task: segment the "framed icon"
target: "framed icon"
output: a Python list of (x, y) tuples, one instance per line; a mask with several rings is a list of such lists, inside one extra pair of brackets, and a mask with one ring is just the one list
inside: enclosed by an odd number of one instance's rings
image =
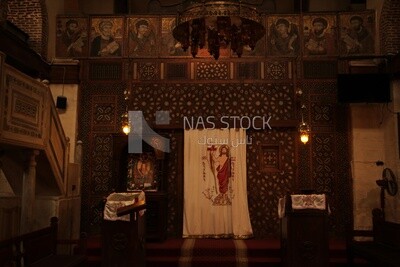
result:
[(153, 191), (157, 191), (158, 187), (158, 183), (156, 159), (154, 153), (147, 152), (149, 153), (135, 154), (131, 154), (128, 156), (127, 169), (127, 191), (142, 190)]
[(56, 41), (56, 56), (59, 58), (76, 58), (87, 57), (89, 49), (88, 40), (88, 18), (84, 17), (57, 16)]
[(90, 24), (90, 57), (120, 57), (123, 53), (123, 43), (124, 23), (124, 19), (121, 17), (92, 17)]

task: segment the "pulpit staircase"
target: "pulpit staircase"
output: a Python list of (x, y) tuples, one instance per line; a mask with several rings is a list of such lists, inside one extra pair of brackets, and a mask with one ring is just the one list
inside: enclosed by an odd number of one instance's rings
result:
[[(0, 190), (0, 240), (10, 238), (48, 225), (49, 216), (59, 217), (60, 225), (59, 239), (70, 240), (79, 238), (80, 194), (80, 168), (79, 159), (74, 163), (70, 163), (69, 159), (70, 145), (69, 140), (66, 136), (56, 107), (48, 83), (37, 80), (6, 63), (6, 55), (0, 52)], [(72, 247), (65, 245), (63, 249), (70, 251)], [(81, 151), (81, 145), (74, 150)]]

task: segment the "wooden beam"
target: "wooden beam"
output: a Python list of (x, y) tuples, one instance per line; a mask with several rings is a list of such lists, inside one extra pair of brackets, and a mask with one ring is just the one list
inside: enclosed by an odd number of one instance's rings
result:
[(7, 21), (3, 21), (0, 26), (0, 51), (6, 54), (6, 63), (10, 65), (24, 73), (34, 78), (47, 79), (49, 78), (50, 66), (39, 54), (29, 47), (28, 43), (23, 40), (26, 39), (26, 34), (20, 30), (14, 25)]

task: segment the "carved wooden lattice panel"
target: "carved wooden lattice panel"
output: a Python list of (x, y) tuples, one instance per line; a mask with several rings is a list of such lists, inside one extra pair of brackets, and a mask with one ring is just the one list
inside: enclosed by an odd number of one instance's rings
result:
[(265, 64), (265, 79), (270, 80), (283, 80), (292, 79), (292, 62), (290, 61), (266, 61)]
[(92, 184), (91, 188), (94, 194), (103, 194), (109, 192), (111, 192), (115, 185), (111, 179), (112, 177), (112, 136), (109, 134), (94, 134), (92, 141), (93, 141), (92, 160), (91, 182)]
[[(297, 129), (278, 128), (264, 131), (247, 130), (248, 134), (253, 140), (253, 144), (248, 146), (247, 154), (249, 206), (254, 234), (258, 237), (279, 236), (279, 220), (277, 214), (278, 197), (302, 188), (308, 188), (315, 185), (315, 189), (329, 192), (330, 204), (333, 215), (331, 219), (331, 229), (338, 233), (343, 233), (345, 224), (351, 217), (351, 188), (348, 183), (348, 142), (346, 132), (346, 112), (336, 105), (336, 83), (332, 80), (307, 80), (295, 85), (303, 89), (302, 101), (306, 104), (305, 120), (312, 125), (311, 143), (304, 145), (299, 143)], [(277, 120), (295, 120), (298, 112), (293, 90), (294, 85), (276, 75), (278, 83), (204, 83), (200, 84), (184, 83), (179, 84), (153, 83), (131, 83), (132, 97), (129, 104), (129, 110), (141, 110), (150, 124), (155, 122), (156, 111), (169, 110), (172, 124), (179, 124), (184, 116), (208, 116), (239, 115), (243, 116), (270, 115)], [(110, 85), (92, 83), (82, 85), (82, 100), (86, 107), (81, 107), (80, 132), (88, 156), (83, 165), (82, 225), (87, 229), (96, 227), (101, 221), (98, 205), (103, 196), (111, 192), (113, 183), (109, 175), (107, 161), (112, 161), (112, 156), (108, 151), (107, 133), (119, 131), (119, 116), (124, 110), (123, 91), (128, 87), (124, 82)], [(177, 154), (171, 153), (169, 162), (168, 189), (168, 236), (180, 236), (182, 223), (181, 218), (182, 191), (175, 186), (182, 181), (182, 160)], [(164, 136), (170, 139), (172, 152), (182, 148), (182, 133), (175, 128), (165, 130)], [(265, 155), (270, 159), (262, 161), (259, 148), (263, 146), (269, 150)], [(262, 166), (271, 167), (266, 169)]]
[(5, 86), (1, 89), (4, 90), (2, 100), (2, 115), (3, 120), (0, 124), (2, 126), (1, 133), (1, 137), (7, 139), (19, 142), (20, 144), (26, 142), (39, 145), (44, 146), (44, 138), (46, 134), (46, 130), (45, 126), (49, 123), (45, 114), (47, 105), (46, 102), (50, 96), (47, 87), (46, 89), (42, 83), (28, 79), (25, 75), (21, 75), (18, 71), (10, 68), (4, 68), (4, 78)]
[(313, 167), (314, 171), (312, 179), (313, 179), (314, 188), (319, 192), (323, 192), (330, 193), (332, 190), (331, 184), (332, 186), (333, 178), (335, 173), (334, 148), (334, 140), (332, 134), (324, 134), (321, 133), (312, 135), (313, 143), (313, 150), (312, 155)]
[(276, 172), (280, 171), (281, 165), (280, 149), (279, 145), (261, 145), (260, 148), (259, 158), (260, 162), (260, 170), (267, 173), (270, 172)]
[[(247, 147), (247, 177), (248, 189), (249, 209), (253, 230), (255, 235), (264, 237), (269, 236), (279, 236), (279, 220), (277, 212), (278, 202), (279, 197), (283, 197), (286, 193), (295, 189), (296, 180), (295, 173), (295, 151), (296, 143), (295, 138), (297, 134), (293, 131), (287, 131), (287, 129), (274, 129), (270, 131), (249, 131), (247, 133), (252, 140), (252, 144)], [(265, 166), (259, 166), (263, 162), (259, 159), (260, 147), (264, 150), (271, 150), (276, 157), (276, 161), (280, 162), (279, 171), (275, 169), (272, 171), (263, 171)]]
[(140, 63), (138, 64), (138, 68), (139, 80), (146, 81), (159, 80), (159, 72), (160, 74), (159, 66), (157, 63), (151, 62), (148, 62), (144, 63)]
[(88, 83), (81, 84), (81, 101), (86, 104), (81, 106), (81, 114), (79, 123), (80, 127), (78, 139), (83, 141), (83, 147), (84, 155), (82, 167), (82, 201), (81, 220), (83, 231), (94, 232), (99, 232), (102, 218), (102, 199), (115, 190), (116, 182), (112, 180), (112, 171), (111, 167), (112, 159), (112, 142), (111, 133), (119, 131), (120, 116), (125, 109), (123, 102), (124, 97), (123, 92), (127, 87), (126, 83), (120, 82), (110, 84)]
[(345, 233), (345, 223), (352, 217), (351, 191), (350, 180), (348, 170), (349, 161), (348, 146), (348, 141), (346, 137), (347, 121), (348, 114), (346, 114), (345, 108), (337, 105), (336, 98), (336, 82), (328, 80), (308, 80), (302, 82), (301, 86), (306, 105), (305, 119), (311, 126), (311, 137), (309, 145), (300, 145), (299, 152), (299, 179), (300, 187), (305, 188), (312, 188), (317, 191), (327, 193), (329, 198), (329, 203), (333, 216), (330, 217), (332, 231), (342, 235)]
[(117, 96), (101, 95), (94, 95), (93, 98), (94, 103), (92, 111), (93, 121), (93, 132), (114, 132), (119, 129), (116, 129), (117, 123), (117, 114), (118, 98)]
[(330, 125), (332, 121), (334, 113), (334, 107), (333, 103), (317, 103), (315, 102), (311, 104), (312, 115), (311, 118), (312, 124), (321, 125)]
[(230, 76), (230, 70), (229, 63), (227, 62), (210, 63), (208, 62), (200, 62), (196, 64), (196, 79), (201, 80), (228, 80)]
[(218, 118), (222, 116), (271, 116), (273, 120), (280, 121), (295, 119), (294, 100), (293, 86), (289, 84), (181, 84), (172, 85), (168, 84), (156, 84), (148, 85), (132, 84), (132, 93), (135, 97), (131, 101), (129, 105), (132, 110), (141, 110), (149, 123), (155, 123), (155, 110), (164, 110), (170, 112), (171, 123), (180, 124), (185, 116), (215, 116)]
[[(169, 110), (172, 123), (177, 123), (185, 116), (235, 115), (239, 116), (244, 114), (248, 116), (265, 115), (270, 115), (277, 119), (284, 119), (294, 118), (292, 86), (283, 84), (257, 84), (253, 85), (227, 84), (204, 84), (200, 85), (186, 84), (169, 85), (165, 84), (154, 84), (145, 86), (132, 84), (132, 95), (136, 96), (130, 101), (131, 110), (142, 110), (146, 120), (150, 123), (154, 123), (156, 110)], [(294, 188), (295, 180), (294, 160), (295, 154), (295, 140), (296, 132), (291, 132), (286, 129), (273, 129), (272, 133), (268, 131), (250, 132), (250, 137), (253, 137), (253, 145), (248, 148), (248, 180), (252, 202), (251, 206), (256, 217), (252, 227), (257, 235), (277, 235), (279, 222), (276, 211), (277, 207), (277, 199), (275, 193), (282, 195)], [(180, 161), (171, 154), (171, 158), (169, 162), (169, 169), (172, 173), (168, 175), (169, 197), (178, 198), (179, 192), (176, 192), (177, 179), (183, 179), (178, 173)], [(169, 200), (168, 217), (168, 235), (179, 233), (177, 225), (181, 225), (178, 202)], [(265, 163), (270, 166), (261, 171), (264, 167), (260, 161), (260, 144), (267, 146), (275, 157), (276, 164), (271, 160)], [(172, 138), (171, 151), (177, 150), (174, 143), (180, 141), (179, 137), (169, 133), (168, 137)], [(266, 202), (258, 202), (264, 198)], [(265, 191), (259, 191), (260, 186)]]

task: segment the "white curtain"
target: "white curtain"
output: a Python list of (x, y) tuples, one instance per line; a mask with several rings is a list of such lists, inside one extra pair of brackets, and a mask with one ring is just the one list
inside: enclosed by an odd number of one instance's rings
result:
[(184, 195), (183, 238), (216, 237), (248, 238), (253, 236), (248, 209), (246, 178), (246, 145), (247, 141), (245, 129), (192, 129), (185, 130), (184, 141)]

